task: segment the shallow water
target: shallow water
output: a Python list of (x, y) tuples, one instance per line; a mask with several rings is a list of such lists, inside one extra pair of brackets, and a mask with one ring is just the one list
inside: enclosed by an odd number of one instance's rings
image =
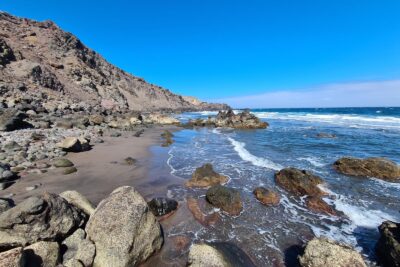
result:
[[(400, 164), (400, 108), (383, 108), (353, 109), (312, 109), (252, 110), (255, 114), (270, 124), (269, 129), (257, 130), (204, 129), (184, 130), (175, 133), (175, 142), (168, 151), (169, 157), (167, 162), (173, 175), (188, 180), (196, 168), (207, 162), (214, 164), (215, 170), (230, 177), (228, 186), (240, 189), (244, 203), (244, 211), (238, 217), (231, 217), (219, 212), (221, 219), (212, 226), (203, 226), (192, 219), (184, 219), (167, 227), (167, 235), (187, 234), (195, 241), (229, 241), (241, 247), (254, 261), (258, 266), (272, 266), (293, 265), (300, 245), (315, 236), (326, 236), (352, 245), (365, 255), (371, 266), (375, 260), (374, 247), (378, 237), (377, 227), (385, 220), (399, 221), (400, 184), (390, 183), (371, 178), (359, 178), (349, 177), (336, 173), (331, 167), (333, 162), (341, 156), (368, 157), (376, 156), (389, 158)], [(291, 196), (274, 183), (274, 172), (288, 166), (309, 170), (322, 177), (325, 182), (323, 188), (331, 194), (325, 200), (344, 214), (338, 217), (313, 213), (306, 209), (303, 199)], [(279, 207), (264, 207), (253, 197), (252, 190), (259, 185), (277, 190), (282, 196)], [(188, 197), (204, 200), (205, 190), (184, 188), (183, 184), (178, 183), (168, 187), (168, 195), (185, 204)], [(205, 117), (214, 113), (187, 113), (177, 116), (183, 121), (198, 117)], [(204, 202), (201, 207), (207, 215), (217, 211)], [(317, 138), (317, 133), (336, 134), (336, 138)], [(182, 218), (191, 214), (182, 210)]]

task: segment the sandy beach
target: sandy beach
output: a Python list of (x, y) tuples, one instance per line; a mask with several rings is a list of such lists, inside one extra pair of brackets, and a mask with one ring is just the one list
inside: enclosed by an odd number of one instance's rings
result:
[[(61, 169), (51, 168), (47, 172), (42, 174), (28, 173), (22, 175), (21, 179), (18, 179), (15, 184), (6, 189), (2, 192), (2, 196), (7, 196), (14, 193), (13, 199), (17, 204), (28, 197), (38, 195), (44, 192), (49, 192), (57, 194), (67, 190), (75, 190), (86, 196), (92, 203), (96, 205), (117, 187), (127, 185), (136, 187), (144, 196), (149, 197), (155, 194), (163, 194), (162, 189), (158, 186), (156, 191), (152, 183), (158, 183), (153, 179), (160, 179), (156, 177), (148, 177), (149, 168), (151, 162), (159, 159), (153, 159), (150, 148), (160, 146), (162, 141), (160, 135), (165, 130), (175, 131), (180, 128), (172, 126), (165, 127), (157, 126), (150, 128), (146, 128), (143, 134), (139, 137), (135, 137), (132, 132), (121, 132), (121, 137), (111, 137), (109, 133), (105, 133), (104, 139), (104, 143), (95, 144), (90, 151), (78, 153), (70, 153), (65, 157), (73, 162), (78, 171), (75, 173), (64, 175)], [(128, 165), (123, 160), (128, 157), (134, 158), (137, 162), (132, 165)], [(26, 191), (28, 187), (39, 185), (37, 189)]]

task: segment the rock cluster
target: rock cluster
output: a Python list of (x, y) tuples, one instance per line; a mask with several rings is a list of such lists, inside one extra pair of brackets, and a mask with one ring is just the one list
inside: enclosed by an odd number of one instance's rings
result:
[(385, 267), (396, 267), (400, 266), (400, 224), (394, 222), (388, 221), (384, 221), (379, 227), (380, 237), (376, 246), (376, 253), (378, 257), (379, 262)]
[(119, 267), (137, 266), (162, 247), (163, 241), (161, 227), (142, 197), (134, 188), (125, 186), (115, 190), (95, 208), (91, 204), (88, 200), (76, 191), (65, 191), (60, 196), (48, 193), (35, 197), (30, 198), (0, 214), (0, 262), (0, 266), (57, 266), (61, 264), (66, 267), (114, 266)]
[(345, 157), (336, 161), (333, 166), (337, 171), (346, 175), (354, 176), (367, 177), (375, 177), (384, 180), (392, 182), (400, 182), (400, 167), (394, 162), (384, 158), (370, 158), (362, 159)]

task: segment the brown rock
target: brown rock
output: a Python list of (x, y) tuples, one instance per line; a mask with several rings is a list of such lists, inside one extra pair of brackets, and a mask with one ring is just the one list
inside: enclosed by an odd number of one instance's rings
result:
[(23, 251), (21, 247), (19, 247), (0, 253), (0, 267), (19, 267), (21, 266), (20, 263), (22, 257), (22, 253)]
[(313, 196), (323, 196), (327, 194), (319, 188), (318, 185), (323, 183), (323, 181), (320, 177), (313, 174), (305, 170), (301, 170), (294, 168), (285, 168), (275, 174), (275, 180), (277, 184), (289, 192), (297, 196), (302, 196), (306, 195)]
[(215, 224), (216, 223), (220, 220), (220, 218), (219, 214), (215, 212), (211, 214), (207, 215), (203, 213), (197, 200), (193, 198), (188, 198), (187, 201), (187, 205), (189, 210), (192, 214), (195, 219), (202, 225), (206, 227), (208, 227)]
[(192, 178), (184, 184), (188, 187), (208, 187), (219, 184), (223, 184), (227, 182), (229, 177), (219, 174), (213, 170), (213, 166), (209, 163), (207, 163), (202, 166), (196, 169), (192, 176)]
[(336, 161), (333, 165), (334, 169), (341, 173), (352, 176), (373, 177), (388, 181), (395, 182), (400, 182), (400, 167), (394, 162), (384, 158), (370, 158), (362, 159), (345, 157)]
[(243, 208), (243, 206), (240, 194), (238, 190), (220, 185), (215, 185), (208, 189), (206, 194), (206, 198), (209, 203), (216, 207), (220, 208), (224, 211), (231, 215), (239, 215)]
[(315, 212), (328, 214), (331, 215), (337, 215), (336, 211), (324, 201), (319, 197), (314, 197), (310, 196), (312, 197), (307, 197), (306, 202), (307, 207), (311, 210)]
[(253, 192), (253, 193), (257, 199), (258, 200), (263, 204), (265, 205), (274, 206), (278, 205), (280, 201), (280, 197), (278, 193), (270, 190), (266, 188), (262, 187), (257, 187)]

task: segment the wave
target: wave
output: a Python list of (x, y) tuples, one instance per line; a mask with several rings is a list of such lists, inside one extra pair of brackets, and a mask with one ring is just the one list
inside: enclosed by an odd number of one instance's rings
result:
[(245, 147), (245, 143), (241, 142), (239, 142), (230, 137), (228, 137), (228, 139), (233, 146), (235, 151), (237, 152), (240, 157), (241, 158), (245, 161), (251, 162), (254, 165), (259, 167), (270, 168), (268, 169), (278, 170), (282, 169), (282, 166), (267, 159), (258, 157), (250, 153)]
[(351, 125), (366, 128), (381, 128), (400, 129), (400, 118), (391, 116), (367, 116), (351, 114), (324, 114), (298, 113), (262, 112), (254, 112), (254, 114), (260, 118), (269, 119), (290, 120), (311, 122), (326, 123), (337, 125), (342, 125), (347, 126)]

